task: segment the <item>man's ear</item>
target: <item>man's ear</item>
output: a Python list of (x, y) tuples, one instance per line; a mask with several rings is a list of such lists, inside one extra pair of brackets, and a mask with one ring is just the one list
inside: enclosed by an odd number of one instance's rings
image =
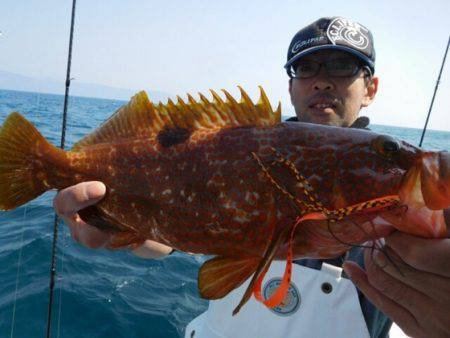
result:
[(367, 81), (366, 88), (366, 92), (361, 104), (361, 107), (366, 107), (370, 105), (374, 99), (378, 89), (378, 85), (379, 81), (378, 77), (373, 76), (368, 80)]

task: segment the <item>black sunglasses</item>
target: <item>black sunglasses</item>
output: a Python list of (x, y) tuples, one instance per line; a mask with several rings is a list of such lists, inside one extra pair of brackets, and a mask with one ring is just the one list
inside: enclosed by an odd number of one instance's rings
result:
[(356, 75), (363, 68), (368, 74), (370, 77), (371, 73), (370, 68), (367, 66), (362, 64), (356, 60), (346, 59), (336, 59), (324, 62), (319, 62), (308, 60), (299, 61), (292, 66), (290, 70), (290, 75), (292, 78), (305, 79), (313, 77), (317, 75), (322, 67), (324, 68), (327, 75), (333, 77), (352, 77)]

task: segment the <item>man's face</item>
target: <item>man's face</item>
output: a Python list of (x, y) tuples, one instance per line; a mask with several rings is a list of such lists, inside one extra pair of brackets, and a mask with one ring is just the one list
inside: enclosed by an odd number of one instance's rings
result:
[[(302, 79), (294, 78), (289, 81), (289, 93), (299, 121), (329, 125), (346, 127), (351, 125), (356, 119), (361, 108), (368, 106), (373, 100), (377, 90), (378, 82), (378, 78), (372, 77), (371, 79), (365, 78), (365, 74), (362, 69), (354, 77), (333, 77), (328, 75), (322, 66), (318, 74), (310, 78)], [(315, 61), (320, 63), (337, 59), (342, 60), (355, 60), (355, 57), (348, 53), (340, 51), (328, 51), (324, 50), (305, 56), (301, 60)]]

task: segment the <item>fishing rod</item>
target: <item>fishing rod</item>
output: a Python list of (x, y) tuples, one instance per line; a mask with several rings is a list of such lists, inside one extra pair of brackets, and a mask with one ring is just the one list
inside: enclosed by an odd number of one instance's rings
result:
[[(75, 18), (76, 0), (73, 0), (72, 4), (71, 21), (70, 31), (69, 46), (67, 64), (67, 68), (65, 86), (65, 91), (63, 113), (62, 127), (60, 147), (63, 150), (65, 145), (65, 140), (67, 116), (67, 111), (69, 94), (69, 90), (71, 82), (70, 73), (72, 56), (73, 38)], [(55, 281), (56, 271), (56, 247), (58, 236), (58, 217), (55, 213), (54, 219), (53, 234), (52, 250), (50, 274), (49, 296), (48, 311), (47, 324), (46, 337), (50, 338), (51, 334), (51, 321), (52, 317), (53, 295)]]
[(444, 66), (446, 60), (447, 54), (449, 48), (450, 40), (450, 35), (448, 40), (447, 45), (443, 59), (438, 77), (436, 83), (434, 91), (429, 109), (424, 127), (422, 133), (421, 138), (419, 143), (419, 147), (421, 147), (427, 127), (429, 119), (433, 105), (436, 94), (440, 81), (441, 76)]

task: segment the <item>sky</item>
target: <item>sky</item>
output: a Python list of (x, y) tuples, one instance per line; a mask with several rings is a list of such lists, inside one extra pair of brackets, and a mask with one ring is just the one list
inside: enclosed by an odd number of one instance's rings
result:
[[(253, 99), (257, 99), (258, 85), (262, 85), (273, 104), (281, 102), (284, 116), (293, 114), (288, 93), (288, 78), (283, 68), (290, 39), (299, 29), (324, 16), (342, 16), (361, 23), (370, 29), (374, 37), (377, 56), (376, 73), (380, 80), (379, 92), (374, 103), (361, 113), (371, 118), (372, 123), (422, 128), (428, 111), (450, 31), (450, 4), (449, 0), (421, 1), (384, 1), (290, 1), (286, 0), (268, 1), (208, 1), (78, 0), (72, 66), (72, 77), (79, 81), (133, 89), (153, 89), (183, 96), (187, 93), (205, 92), (210, 88), (217, 90), (224, 88), (238, 96), (237, 84), (243, 86)], [(70, 19), (71, 0), (0, 0), (0, 70), (38, 78), (65, 81)], [(429, 125), (429, 129), (450, 130), (450, 60), (446, 62)]]

